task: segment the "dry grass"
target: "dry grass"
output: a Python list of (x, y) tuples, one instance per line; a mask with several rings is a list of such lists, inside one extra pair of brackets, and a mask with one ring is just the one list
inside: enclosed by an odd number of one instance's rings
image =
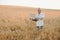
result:
[[(26, 18), (24, 18), (24, 19), (20, 17), (16, 19), (14, 19), (6, 18), (6, 17), (2, 15), (0, 18), (0, 40), (60, 40), (60, 18), (59, 20), (60, 16), (50, 18), (49, 16), (45, 18), (44, 23), (45, 21), (45, 23), (44, 27), (42, 31), (41, 30), (37, 31), (35, 26), (35, 22), (33, 22), (30, 20)], [(0, 13), (1, 15), (1, 11)], [(50, 16), (52, 16), (51, 14)], [(52, 12), (51, 11), (51, 13), (52, 13)], [(60, 14), (59, 13), (59, 15), (60, 15)]]

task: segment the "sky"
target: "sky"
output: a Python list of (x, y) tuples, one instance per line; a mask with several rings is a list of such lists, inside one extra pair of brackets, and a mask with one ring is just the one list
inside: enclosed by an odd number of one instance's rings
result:
[(7, 5), (20, 6), (24, 6), (31, 7), (38, 8), (38, 7), (46, 9), (56, 9), (60, 10), (60, 0), (0, 0), (0, 5)]

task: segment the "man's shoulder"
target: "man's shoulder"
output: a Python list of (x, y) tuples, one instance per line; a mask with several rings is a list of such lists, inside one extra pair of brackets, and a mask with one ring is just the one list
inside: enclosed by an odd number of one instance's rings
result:
[(44, 13), (42, 12), (40, 13), (44, 15)]
[(44, 13), (40, 13), (40, 15), (44, 15)]

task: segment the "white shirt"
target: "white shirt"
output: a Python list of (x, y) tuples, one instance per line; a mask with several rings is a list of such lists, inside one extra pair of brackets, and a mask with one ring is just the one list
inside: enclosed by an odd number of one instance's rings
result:
[[(44, 14), (42, 13), (39, 14), (35, 17), (39, 20), (36, 22), (36, 26), (43, 26), (44, 25)], [(39, 19), (43, 18), (42, 20)]]

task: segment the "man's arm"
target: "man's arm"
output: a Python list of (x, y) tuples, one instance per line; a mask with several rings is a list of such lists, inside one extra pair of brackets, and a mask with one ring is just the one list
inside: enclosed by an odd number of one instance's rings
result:
[(37, 20), (39, 19), (36, 18), (32, 19), (32, 21), (39, 21)]
[(43, 20), (45, 18), (40, 18), (40, 20)]

